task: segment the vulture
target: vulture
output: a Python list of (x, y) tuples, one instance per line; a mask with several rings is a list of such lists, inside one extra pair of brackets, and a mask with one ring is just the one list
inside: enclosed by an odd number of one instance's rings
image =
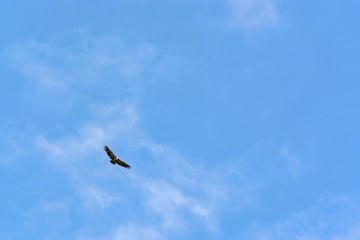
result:
[(104, 149), (109, 157), (110, 157), (111, 160), (109, 161), (113, 164), (115, 164), (115, 163), (119, 164), (119, 165), (129, 169), (131, 168), (130, 165), (129, 165), (121, 160), (116, 156), (113, 153), (108, 147), (108, 145), (107, 147), (105, 144)]

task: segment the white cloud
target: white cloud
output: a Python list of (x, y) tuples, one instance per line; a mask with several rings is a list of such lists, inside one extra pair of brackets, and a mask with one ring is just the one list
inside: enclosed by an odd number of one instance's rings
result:
[(63, 230), (68, 227), (71, 222), (71, 212), (72, 210), (69, 201), (62, 199), (52, 201), (46, 200), (41, 200), (37, 202), (37, 205), (32, 208), (27, 210), (22, 209), (17, 209), (22, 217), (21, 221), (16, 224), (20, 226), (21, 231), (17, 230), (13, 233), (16, 238), (22, 238), (30, 235), (35, 233), (36, 229), (42, 228), (42, 231), (36, 236), (44, 239), (60, 239), (63, 235)]
[(268, 226), (264, 226), (254, 223), (252, 227), (242, 238), (248, 240), (254, 239), (259, 240), (280, 240), (284, 239), (307, 240), (354, 240), (360, 238), (360, 202), (356, 199), (352, 197), (344, 195), (328, 194), (324, 194), (315, 204), (308, 209), (298, 213), (293, 214), (288, 218), (283, 221)]
[[(138, 226), (145, 226), (146, 231), (153, 231), (154, 238), (161, 237), (157, 233), (165, 231), (177, 231), (189, 227), (189, 221), (201, 222), (204, 229), (212, 231), (217, 230), (221, 214), (229, 210), (238, 210), (257, 203), (253, 196), (258, 186), (244, 176), (239, 163), (224, 164), (210, 168), (206, 168), (199, 163), (164, 144), (157, 143), (150, 139), (140, 127), (138, 108), (136, 102), (127, 101), (108, 106), (97, 104), (90, 105), (94, 116), (84, 124), (80, 124), (80, 129), (65, 136), (51, 140), (41, 136), (36, 137), (38, 147), (45, 152), (50, 163), (70, 174), (73, 187), (82, 205), (93, 212), (116, 209), (120, 206), (131, 211), (139, 211), (146, 213), (146, 219), (158, 220), (150, 222), (127, 217), (121, 221), (132, 222)], [(108, 164), (104, 167), (104, 160), (108, 158), (101, 148), (105, 143), (109, 143), (116, 148), (126, 150), (128, 144), (136, 151), (146, 151), (152, 155), (147, 158), (147, 162), (140, 163), (129, 171), (122, 171), (118, 176), (114, 177), (113, 166)], [(141, 205), (132, 205), (131, 201), (126, 199), (131, 196), (136, 196), (137, 200)], [(120, 187), (115, 189), (107, 184), (115, 180)], [(120, 228), (118, 235), (123, 237), (127, 234), (125, 228)], [(257, 144), (254, 151), (258, 152), (261, 147)], [(149, 164), (153, 167), (154, 173), (150, 173)], [(90, 233), (89, 239), (93, 239)]]
[[(10, 61), (14, 69), (22, 74), (32, 84), (34, 84), (41, 89), (48, 90), (55, 94), (63, 93), (69, 90), (75, 86), (85, 88), (90, 86), (95, 87), (102, 83), (110, 88), (115, 84), (118, 89), (126, 89), (126, 91), (136, 92), (140, 89), (142, 84), (153, 80), (155, 75), (160, 74), (165, 70), (163, 59), (170, 60), (169, 56), (161, 56), (155, 48), (151, 45), (146, 43), (130, 44), (119, 37), (115, 35), (106, 35), (102, 37), (96, 37), (90, 34), (86, 31), (75, 31), (67, 35), (56, 35), (50, 41), (42, 42), (31, 40), (12, 44), (5, 50), (5, 54)], [(142, 77), (146, 73), (146, 78)], [(111, 80), (107, 78), (116, 78)]]
[(116, 193), (112, 193), (112, 194), (98, 187), (92, 185), (88, 186), (87, 185), (83, 184), (79, 186), (78, 187), (77, 191), (81, 194), (82, 202), (83, 206), (92, 211), (95, 210), (104, 210), (106, 209), (113, 204), (120, 204), (124, 201), (122, 196)]
[(287, 145), (283, 145), (280, 150), (281, 155), (285, 161), (286, 167), (287, 165), (288, 170), (292, 177), (296, 179), (297, 178), (301, 175), (302, 167), (303, 169), (302, 162), (298, 156), (290, 152), (289, 146)]
[(275, 4), (273, 0), (230, 0), (229, 3), (231, 14), (230, 25), (234, 28), (238, 28), (246, 30), (251, 29), (255, 29), (260, 28), (265, 26), (269, 26), (273, 27), (278, 25), (279, 19)]
[(133, 223), (131, 223), (124, 225), (120, 225), (113, 228), (109, 234), (103, 235), (99, 237), (93, 238), (95, 237), (86, 237), (82, 236), (75, 239), (79, 240), (133, 240), (141, 240), (145, 239), (150, 240), (159, 240), (164, 239), (162, 234), (152, 227), (148, 226), (145, 226), (137, 225)]
[(130, 102), (121, 102), (108, 107), (101, 105), (92, 106), (94, 121), (82, 123), (77, 132), (54, 141), (51, 141), (40, 135), (35, 138), (36, 145), (47, 152), (49, 159), (55, 160), (54, 164), (68, 165), (67, 161), (70, 160), (74, 163), (82, 164), (82, 158), (91, 154), (95, 151), (102, 149), (105, 144), (113, 141), (119, 138), (120, 134), (124, 141), (129, 139), (136, 131), (136, 126), (138, 119), (134, 104)]
[[(92, 112), (77, 122), (76, 127), (67, 128), (55, 137), (50, 134), (38, 134), (34, 138), (36, 147), (39, 152), (39, 159), (49, 162), (48, 167), (53, 167), (66, 174), (67, 185), (72, 186), (70, 212), (77, 208), (86, 219), (88, 214), (99, 215), (106, 214), (108, 227), (114, 228), (112, 235), (96, 232), (92, 227), (93, 222), (82, 222), (79, 236), (91, 239), (99, 235), (113, 239), (130, 239), (130, 235), (137, 239), (161, 238), (163, 231), (176, 231), (178, 227), (191, 227), (189, 222), (197, 222), (202, 229), (216, 230), (221, 212), (248, 204), (251, 186), (238, 176), (239, 168), (234, 173), (232, 165), (205, 167), (200, 162), (185, 156), (170, 146), (153, 141), (140, 126), (139, 122), (140, 116), (138, 105), (141, 100), (141, 88), (153, 73), (157, 74), (159, 63), (164, 69), (164, 62), (157, 55), (155, 49), (147, 44), (141, 44), (129, 47), (119, 38), (115, 36), (99, 37), (87, 36), (82, 39), (80, 35), (80, 41), (73, 43), (63, 43), (59, 40), (42, 43), (34, 41), (16, 44), (7, 51), (15, 54), (12, 58), (14, 66), (29, 79), (33, 80), (37, 88), (57, 91), (60, 87), (66, 94), (59, 96), (58, 101), (65, 101), (68, 95), (78, 96), (74, 86), (79, 86), (81, 90), (93, 89), (106, 95), (114, 89), (127, 89), (131, 97), (114, 97), (111, 104), (106, 104), (101, 100), (95, 99), (80, 106), (83, 112)], [(130, 171), (109, 164), (105, 153), (102, 148), (107, 143), (116, 153), (121, 152), (121, 157), (130, 156), (137, 156), (137, 152), (145, 152), (147, 158), (138, 163), (134, 158), (129, 163), (134, 166)], [(135, 216), (141, 213), (148, 213), (148, 218), (140, 219)], [(111, 213), (122, 213), (120, 220)], [(37, 73), (39, 68), (45, 68), (44, 72)], [(68, 103), (72, 104), (79, 100), (75, 98)], [(119, 221), (125, 225), (118, 228)], [(102, 82), (107, 87), (102, 88)], [(103, 221), (100, 219), (91, 221)], [(108, 80), (110, 74), (112, 79)]]
[(179, 212), (183, 210), (187, 210), (196, 216), (210, 221), (210, 214), (211, 210), (199, 202), (199, 200), (193, 198), (185, 195), (179, 189), (172, 185), (161, 180), (162, 181), (152, 182), (144, 186), (147, 198), (146, 204), (153, 210), (158, 213), (163, 217), (164, 221), (163, 226), (166, 228), (170, 227), (171, 228), (178, 227), (183, 224), (180, 221)]
[(151, 227), (139, 227), (133, 224), (130, 224), (126, 226), (121, 226), (115, 230), (115, 231), (110, 239), (120, 240), (124, 239), (131, 240), (140, 240), (145, 239), (154, 240), (161, 239), (162, 237), (160, 233), (153, 228)]
[(9, 135), (7, 135), (8, 139), (2, 139), (1, 144), (4, 148), (0, 155), (0, 167), (5, 168), (11, 166), (12, 166), (16, 163), (18, 159), (24, 156), (24, 150), (20, 145), (17, 140), (10, 138), (9, 139)]
[[(208, 229), (215, 229), (218, 221), (216, 214), (224, 210), (221, 203), (229, 201), (229, 194), (231, 194), (232, 183), (226, 181), (226, 177), (210, 169), (206, 170), (195, 164), (190, 165), (189, 160), (183, 157), (169, 146), (155, 143), (145, 136), (137, 124), (138, 115), (134, 103), (126, 102), (107, 107), (93, 108), (95, 115), (92, 123), (88, 123), (87, 127), (81, 129), (74, 135), (65, 136), (57, 140), (49, 140), (42, 136), (36, 136), (37, 146), (48, 155), (49, 162), (64, 170), (72, 176), (74, 187), (84, 206), (90, 209), (95, 209), (103, 210), (120, 204), (132, 207), (124, 198), (129, 192), (125, 189), (110, 189), (106, 186), (93, 182), (84, 182), (84, 179), (96, 179), (100, 182), (105, 181), (113, 181), (113, 177), (109, 176), (112, 165), (107, 168), (102, 167), (107, 156), (102, 150), (103, 142), (124, 143), (131, 143), (134, 148), (146, 150), (153, 154), (152, 163), (157, 171), (156, 176), (147, 176), (146, 169), (140, 166), (116, 181), (122, 181), (121, 185), (131, 186), (131, 191), (142, 197), (143, 205), (150, 210), (154, 216), (160, 216), (162, 220), (160, 225), (152, 226), (158, 229), (176, 229), (187, 224), (182, 212), (185, 211), (197, 219), (205, 222)], [(98, 156), (101, 161), (96, 160), (92, 155)], [(101, 120), (106, 115), (106, 123)]]

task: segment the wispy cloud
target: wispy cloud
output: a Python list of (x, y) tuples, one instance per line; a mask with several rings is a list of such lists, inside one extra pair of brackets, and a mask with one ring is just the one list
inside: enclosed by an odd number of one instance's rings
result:
[(298, 178), (301, 174), (301, 172), (303, 168), (302, 163), (298, 156), (295, 154), (290, 152), (289, 146), (287, 145), (283, 145), (280, 150), (281, 155), (285, 161), (286, 167), (287, 165), (288, 170), (293, 178)]
[[(71, 206), (69, 201), (62, 199), (52, 201), (46, 200), (40, 200), (32, 209), (28, 210), (21, 210), (17, 209), (17, 211), (20, 211), (20, 215), (23, 217), (22, 221), (17, 222), (18, 227), (17, 231), (9, 232), (9, 238), (5, 235), (4, 238), (8, 239), (15, 239), (20, 238), (31, 235), (39, 238), (48, 239), (60, 239), (64, 237), (63, 230), (68, 227), (71, 222)], [(43, 231), (37, 231), (40, 227)]]
[(279, 22), (279, 18), (275, 3), (273, 0), (230, 0), (229, 5), (231, 13), (231, 17), (229, 23), (232, 28), (245, 30), (256, 29), (261, 28), (266, 26), (273, 27), (277, 26)]
[(45, 150), (48, 154), (49, 159), (58, 159), (53, 163), (62, 166), (68, 165), (68, 161), (71, 160), (73, 165), (79, 166), (82, 162), (80, 158), (86, 157), (94, 151), (98, 151), (102, 149), (103, 145), (118, 139), (121, 134), (123, 141), (130, 140), (130, 137), (134, 137), (130, 133), (136, 134), (137, 120), (138, 116), (134, 108), (134, 104), (129, 102), (124, 102), (122, 103), (114, 104), (113, 106), (107, 107), (100, 106), (96, 107), (92, 106), (94, 113), (93, 117), (94, 121), (82, 123), (75, 133), (63, 137), (54, 141), (50, 141), (42, 136), (40, 135), (35, 137), (35, 142), (40, 148)]
[(125, 226), (121, 226), (115, 230), (110, 239), (115, 239), (119, 240), (123, 239), (136, 240), (146, 239), (153, 240), (162, 239), (161, 234), (151, 227), (140, 227), (133, 224), (130, 224)]
[(0, 167), (7, 167), (11, 166), (16, 163), (16, 160), (24, 155), (24, 150), (19, 144), (17, 141), (17, 140), (12, 139), (8, 138), (10, 139), (3, 139), (1, 142), (1, 144), (4, 148), (0, 155)]
[(115, 226), (110, 232), (110, 233), (103, 235), (99, 237), (89, 237), (83, 236), (75, 238), (78, 240), (124, 240), (122, 239), (131, 240), (143, 240), (141, 239), (157, 240), (164, 239), (162, 235), (162, 234), (152, 227), (148, 226), (145, 226), (137, 225), (133, 223), (128, 223), (130, 224)]
[[(131, 195), (142, 196), (141, 201), (144, 207), (150, 211), (152, 217), (159, 216), (161, 220), (158, 224), (149, 225), (159, 231), (163, 229), (177, 229), (187, 224), (184, 215), (184, 211), (200, 221), (204, 222), (207, 229), (215, 230), (219, 220), (217, 214), (225, 210), (222, 203), (232, 203), (230, 195), (235, 193), (234, 189), (243, 183), (227, 181), (227, 175), (217, 174), (215, 169), (206, 169), (196, 164), (190, 164), (191, 160), (184, 157), (171, 147), (151, 141), (137, 125), (138, 116), (133, 103), (126, 102), (96, 111), (99, 115), (93, 119), (93, 123), (82, 129), (74, 135), (66, 136), (58, 140), (49, 140), (41, 136), (36, 137), (37, 146), (48, 155), (49, 162), (69, 173), (73, 180), (74, 188), (82, 202), (83, 206), (97, 209), (112, 208), (121, 202), (123, 206), (134, 208), (128, 201), (123, 202), (128, 191), (132, 191)], [(102, 159), (106, 157), (102, 149), (104, 140), (115, 143), (113, 145), (131, 143), (133, 148), (146, 150), (153, 155), (150, 161), (157, 173), (153, 176), (145, 173), (149, 162), (143, 167), (138, 163), (138, 169), (132, 169), (132, 173), (115, 180), (120, 183), (132, 187), (123, 189), (110, 188), (100, 182), (110, 182), (114, 178), (109, 176), (111, 169), (102, 167), (103, 161), (99, 161), (90, 155), (100, 156), (97, 158)], [(100, 183), (88, 182), (86, 188), (82, 179), (97, 179)], [(106, 116), (107, 123), (102, 123), (103, 112)], [(241, 204), (238, 197), (237, 202)], [(102, 169), (100, 173), (98, 169)]]
[[(204, 218), (211, 223), (211, 209), (200, 202), (201, 200), (192, 198), (192, 197), (184, 195), (184, 193), (173, 185), (169, 184), (162, 180), (158, 181), (152, 182), (144, 186), (145, 192), (147, 197), (147, 201), (146, 203), (149, 208), (161, 215), (164, 221), (163, 227), (168, 228), (177, 228), (181, 225), (183, 225), (183, 222), (180, 222), (179, 215), (180, 215), (179, 211), (187, 210), (191, 213), (200, 218)], [(203, 202), (206, 199), (202, 199)]]
[[(203, 160), (184, 155), (181, 151), (167, 144), (154, 141), (141, 126), (142, 116), (139, 106), (143, 100), (141, 92), (144, 87), (160, 69), (167, 68), (163, 57), (156, 48), (148, 44), (130, 45), (117, 36), (95, 37), (91, 35), (77, 40), (72, 39), (63, 43), (59, 40), (41, 43), (34, 41), (16, 44), (8, 49), (14, 65), (37, 88), (57, 92), (59, 85), (65, 94), (59, 94), (57, 101), (68, 101), (67, 96), (72, 95), (70, 105), (79, 101), (78, 93), (85, 91), (93, 92), (111, 98), (92, 98), (79, 104), (77, 111), (81, 111), (81, 119), (61, 132), (55, 135), (40, 131), (33, 137), (35, 149), (44, 166), (58, 170), (66, 175), (66, 183), (71, 189), (71, 197), (63, 195), (58, 198), (69, 198), (68, 211), (72, 214), (78, 214), (84, 217), (96, 215), (96, 219), (85, 220), (79, 223), (78, 231), (70, 235), (80, 239), (118, 239), (125, 238), (142, 239), (144, 235), (148, 239), (157, 239), (166, 238), (167, 233), (185, 230), (195, 223), (203, 231), (216, 232), (221, 222), (221, 215), (228, 211), (236, 211), (257, 203), (256, 194), (259, 184), (256, 179), (248, 178), (243, 171), (244, 167), (236, 160), (219, 165), (207, 166)], [(107, 144), (134, 168), (129, 171), (124, 171), (109, 164), (104, 164), (108, 159), (102, 148)], [(35, 65), (46, 68), (47, 75), (37, 74)], [(102, 226), (106, 214), (106, 229), (92, 229), (93, 224)], [(112, 89), (127, 89), (123, 92), (112, 94)], [(263, 181), (262, 169), (256, 169)], [(46, 93), (40, 92), (42, 98)], [(120, 221), (117, 214), (121, 215)]]
[[(106, 85), (110, 88), (117, 85), (119, 89), (134, 92), (140, 89), (142, 84), (153, 80), (154, 75), (161, 74), (164, 70), (164, 65), (163, 58), (170, 60), (170, 56), (160, 56), (156, 48), (152, 45), (145, 43), (132, 44), (115, 35), (107, 35), (100, 37), (96, 37), (90, 34), (85, 30), (79, 30), (66, 35), (56, 35), (49, 41), (39, 42), (41, 41), (30, 40), (23, 42), (15, 43), (5, 49), (4, 53), (11, 61), (12, 66), (19, 72), (23, 74), (31, 84), (46, 90), (58, 93), (66, 91), (75, 86), (83, 88), (96, 87), (101, 84)], [(146, 78), (142, 77), (146, 73)]]
[(295, 213), (285, 220), (268, 226), (264, 226), (254, 223), (253, 227), (245, 235), (243, 239), (272, 240), (292, 239), (305, 240), (318, 240), (322, 239), (337, 240), (352, 240), (359, 239), (360, 235), (360, 204), (359, 200), (353, 197), (341, 194), (324, 194), (315, 204), (308, 209), (301, 212)]
[[(139, 123), (141, 116), (138, 105), (142, 100), (141, 90), (156, 74), (163, 74), (170, 62), (166, 63), (167, 55), (159, 56), (155, 47), (145, 43), (130, 45), (117, 36), (94, 37), (85, 32), (64, 41), (62, 37), (48, 42), (29, 41), (15, 44), (6, 50), (15, 67), (34, 87), (59, 94), (58, 101), (66, 100), (70, 93), (73, 97), (71, 104), (77, 101), (74, 85), (84, 91), (95, 89), (102, 94), (106, 94), (113, 89), (126, 89), (127, 97), (115, 96), (111, 99), (112, 104), (105, 104), (101, 98), (82, 103), (82, 112), (88, 112), (82, 121), (78, 121), (75, 128), (68, 129), (59, 135), (55, 136), (38, 133), (34, 138), (35, 146), (42, 159), (44, 155), (49, 167), (55, 168), (69, 175), (67, 184), (72, 187), (72, 200), (68, 207), (72, 213), (80, 206), (80, 210), (84, 215), (108, 212), (112, 223), (116, 217), (110, 214), (111, 208), (114, 212), (121, 211), (124, 215), (121, 221), (124, 225), (120, 227), (113, 224), (108, 225), (114, 229), (112, 234), (94, 232), (86, 222), (81, 227), (84, 231), (83, 238), (94, 239), (99, 235), (113, 239), (142, 239), (143, 237), (157, 239), (162, 238), (160, 232), (175, 231), (184, 226), (189, 226), (189, 218), (202, 223), (202, 229), (215, 230), (219, 221), (219, 214), (226, 209), (225, 203), (242, 202), (237, 187), (247, 185), (229, 169), (219, 174), (216, 168), (205, 168), (188, 157), (183, 156), (179, 151), (165, 144), (153, 141)], [(134, 166), (130, 171), (115, 175), (113, 166), (108, 164), (104, 167), (104, 162), (107, 157), (102, 148), (106, 144), (123, 153), (120, 157), (129, 156), (136, 158), (138, 151), (146, 152), (147, 160), (137, 164), (134, 159), (128, 163)], [(139, 220), (135, 215), (146, 212), (148, 218)], [(140, 227), (135, 235), (134, 226)], [(132, 204), (131, 200), (136, 201), (140, 206)], [(147, 219), (158, 219), (153, 221)]]
[(101, 210), (107, 209), (107, 208), (113, 204), (120, 204), (124, 201), (122, 196), (117, 194), (118, 193), (110, 193), (105, 190), (102, 189), (93, 185), (88, 185), (82, 184), (77, 186), (77, 190), (81, 196), (82, 202), (83, 207), (84, 207), (91, 211), (95, 210), (96, 211), (100, 209)]

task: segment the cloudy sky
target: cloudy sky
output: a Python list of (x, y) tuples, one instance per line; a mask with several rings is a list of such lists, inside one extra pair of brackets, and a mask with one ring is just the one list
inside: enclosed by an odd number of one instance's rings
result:
[[(360, 2), (354, 0), (334, 1), (234, 0), (181, 0), (44, 1), (40, 0), (28, 1), (15, 0), (2, 3), (0, 13), (0, 74), (1, 78), (0, 151), (0, 239), (63, 239), (86, 240), (106, 239), (153, 240), (180, 239), (304, 240), (360, 240), (360, 139), (359, 81), (360, 77)], [(111, 165), (103, 147), (106, 143), (120, 158), (132, 166), (131, 170)]]

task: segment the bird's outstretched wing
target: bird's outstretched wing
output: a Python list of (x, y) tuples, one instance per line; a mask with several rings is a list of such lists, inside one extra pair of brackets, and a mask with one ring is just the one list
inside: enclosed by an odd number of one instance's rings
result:
[(120, 159), (116, 159), (115, 162), (121, 166), (122, 166), (129, 169), (131, 168), (130, 165), (129, 165), (121, 160)]
[(117, 163), (118, 164), (121, 166), (122, 166), (129, 169), (131, 168), (130, 165), (129, 165), (121, 160), (113, 154), (113, 153), (105, 144), (104, 149), (109, 157), (111, 158), (111, 161), (109, 161), (113, 164)]
[(108, 148), (105, 144), (104, 149), (109, 157), (113, 160), (117, 158), (109, 148)]

